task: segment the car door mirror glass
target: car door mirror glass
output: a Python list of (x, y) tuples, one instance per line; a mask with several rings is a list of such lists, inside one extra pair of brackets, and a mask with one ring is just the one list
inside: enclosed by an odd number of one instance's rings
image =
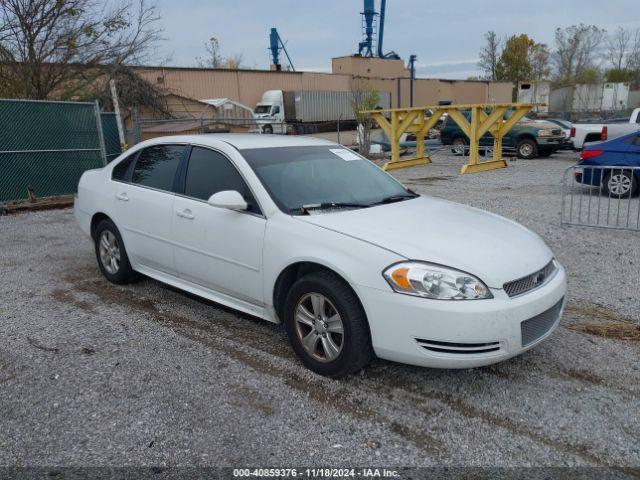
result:
[(215, 193), (209, 198), (208, 203), (213, 206), (219, 208), (223, 208), (236, 211), (244, 211), (248, 209), (248, 205), (242, 196), (238, 191), (230, 190)]

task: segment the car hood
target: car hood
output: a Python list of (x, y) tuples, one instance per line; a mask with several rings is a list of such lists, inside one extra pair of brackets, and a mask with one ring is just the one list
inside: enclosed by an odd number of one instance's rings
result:
[(429, 197), (420, 197), (415, 199), (368, 208), (297, 217), (296, 219), (359, 239), (391, 251), (407, 259), (427, 261), (453, 267), (477, 276), (489, 286), (501, 289), (504, 283), (526, 276), (545, 266), (553, 257), (552, 252), (538, 235), (513, 221), (485, 211), (440, 199)]
[(537, 128), (552, 129), (561, 129), (561, 127), (553, 123), (543, 120), (530, 120), (528, 121), (524, 121), (518, 122), (518, 124), (537, 127)]

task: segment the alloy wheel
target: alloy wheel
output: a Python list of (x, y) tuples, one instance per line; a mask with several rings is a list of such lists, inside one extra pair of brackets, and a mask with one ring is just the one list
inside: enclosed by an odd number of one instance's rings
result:
[(100, 240), (99, 253), (101, 262), (104, 268), (109, 274), (114, 275), (118, 272), (120, 265), (120, 250), (117, 238), (110, 230), (105, 230), (101, 233)]
[(310, 293), (303, 296), (297, 304), (295, 312), (295, 327), (296, 333), (305, 351), (317, 361), (326, 362), (334, 361), (341, 353), (344, 343), (344, 327), (342, 319), (337, 310), (330, 300), (320, 293)]

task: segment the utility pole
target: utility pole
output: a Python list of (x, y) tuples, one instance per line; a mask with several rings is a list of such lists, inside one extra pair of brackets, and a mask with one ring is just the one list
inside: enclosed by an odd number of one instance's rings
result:
[(409, 58), (410, 78), (410, 107), (413, 107), (414, 102), (413, 97), (415, 73), (415, 61), (417, 60), (417, 56), (415, 54), (411, 54)]
[(110, 82), (110, 88), (116, 119), (121, 150), (123, 152), (127, 149), (127, 145), (125, 139), (119, 104), (115, 80), (111, 78)]

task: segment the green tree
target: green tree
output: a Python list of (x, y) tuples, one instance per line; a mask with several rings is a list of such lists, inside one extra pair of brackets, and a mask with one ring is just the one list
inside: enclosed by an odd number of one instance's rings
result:
[(497, 64), (496, 69), (496, 79), (500, 81), (510, 81), (516, 84), (520, 81), (531, 79), (533, 70), (530, 59), (530, 50), (536, 43), (525, 34), (510, 36), (506, 42)]

